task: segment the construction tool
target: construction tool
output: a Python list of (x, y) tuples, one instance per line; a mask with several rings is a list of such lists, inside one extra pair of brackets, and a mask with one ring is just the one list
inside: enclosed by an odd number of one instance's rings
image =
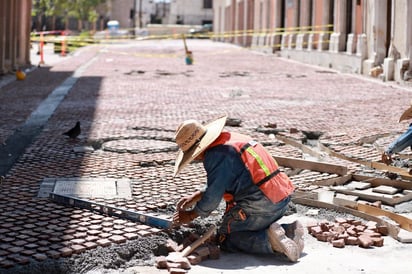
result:
[(193, 55), (192, 51), (189, 51), (187, 45), (186, 41), (185, 36), (186, 35), (182, 34), (182, 38), (184, 43), (185, 51), (186, 55), (185, 60), (187, 65), (189, 65), (193, 64)]
[(192, 250), (193, 251), (211, 237), (214, 233), (216, 229), (216, 225), (212, 225), (208, 230), (207, 232), (194, 242), (186, 247), (183, 251), (179, 252), (172, 252), (166, 257), (167, 261), (173, 262), (177, 262), (181, 260), (183, 258), (191, 254)]
[(63, 194), (50, 193), (50, 199), (57, 203), (64, 205), (86, 209), (104, 214), (109, 216), (113, 216), (137, 222), (164, 229), (168, 229), (172, 227), (172, 221), (165, 217), (157, 216), (154, 214), (145, 213), (145, 214), (138, 212), (120, 208), (99, 203), (71, 196), (61, 195)]

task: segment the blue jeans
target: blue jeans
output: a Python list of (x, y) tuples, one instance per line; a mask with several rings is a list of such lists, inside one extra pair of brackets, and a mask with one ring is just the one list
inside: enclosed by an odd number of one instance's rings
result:
[(270, 254), (274, 253), (269, 242), (266, 230), (268, 229), (271, 224), (281, 218), (284, 214), (291, 198), (288, 197), (273, 206), (269, 212), (264, 206), (258, 211), (254, 210), (252, 214), (246, 209), (236, 205), (228, 212), (223, 216), (223, 220), (218, 232), (223, 241), (221, 243), (222, 250), (233, 252), (238, 252), (238, 251), (250, 253)]
[(386, 150), (386, 152), (390, 155), (394, 154), (392, 153), (397, 153), (402, 151), (409, 146), (412, 146), (412, 124), (410, 124), (407, 130), (402, 134), (394, 141), (390, 144)]

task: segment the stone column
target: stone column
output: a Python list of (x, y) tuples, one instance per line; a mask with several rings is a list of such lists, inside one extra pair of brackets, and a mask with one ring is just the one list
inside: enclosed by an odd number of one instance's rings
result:
[(367, 6), (368, 22), (366, 23), (367, 27), (367, 38), (368, 46), (367, 51), (368, 59), (363, 62), (363, 74), (369, 74), (372, 69), (377, 66), (383, 64), (383, 61), (386, 56), (386, 34), (387, 30), (386, 23), (387, 1), (383, 0), (367, 0)]
[(9, 41), (9, 55), (11, 68), (15, 70), (16, 69), (18, 68), (17, 59), (16, 60), (17, 52), (17, 24), (19, 19), (19, 15), (16, 11), (16, 7), (17, 3), (15, 1), (11, 1), (10, 12), (6, 15), (7, 19), (10, 23), (8, 29), (7, 29)]
[(24, 3), (23, 8), (24, 28), (23, 30), (24, 40), (25, 41), (24, 46), (22, 52), (24, 52), (23, 62), (26, 64), (31, 64), (30, 56), (31, 40), (31, 35), (30, 37), (31, 29), (31, 17), (32, 1), (28, 0), (25, 0)]
[(346, 7), (347, 5), (347, 1), (353, 1), (351, 0), (334, 0), (334, 19), (335, 17), (334, 26), (334, 31), (332, 35), (331, 36), (330, 42), (330, 46), (329, 50), (336, 53), (344, 50), (345, 45), (346, 27), (346, 19), (347, 11)]
[(269, 39), (271, 26), (271, 22), (270, 20), (272, 11), (271, 8), (271, 0), (266, 0), (264, 3), (264, 13), (263, 11), (264, 17), (264, 22), (263, 26), (264, 32), (265, 33), (263, 39), (264, 37), (263, 41), (264, 51), (268, 51), (269, 47)]
[(298, 13), (299, 5), (299, 1), (295, 0), (286, 0), (285, 3), (286, 8), (285, 13), (285, 23), (288, 42), (287, 41), (288, 45), (287, 48), (291, 49), (296, 47), (295, 42), (296, 44), (296, 39), (298, 28), (298, 21), (299, 19), (297, 15)]
[(257, 46), (259, 50), (261, 50), (265, 43), (265, 37), (267, 33), (267, 12), (268, 12), (267, 8), (267, 4), (268, 0), (259, 0), (258, 6), (259, 14), (258, 18), (259, 24), (258, 23), (259, 26), (257, 38)]
[(347, 46), (346, 53), (351, 55), (352, 54), (356, 52), (356, 46), (357, 38), (356, 34), (352, 33), (349, 33), (347, 39)]
[(362, 33), (364, 34), (360, 34), (357, 36), (356, 51), (356, 55), (361, 57), (362, 61), (363, 60), (367, 57), (367, 38), (366, 34)]
[(300, 31), (296, 39), (296, 49), (300, 50), (304, 49), (308, 47), (308, 41), (309, 33), (308, 35), (309, 27), (311, 24), (310, 19), (310, 15), (312, 12), (312, 10), (309, 6), (309, 1), (301, 1), (300, 7), (300, 17), (299, 22), (300, 20)]
[(253, 22), (254, 22), (252, 41), (252, 47), (256, 47), (258, 45), (259, 41), (259, 36), (261, 29), (261, 18), (260, 14), (261, 10), (261, 4), (260, 6), (261, 0), (255, 0), (254, 3), (254, 4)]
[(244, 25), (243, 32), (243, 37), (242, 44), (243, 46), (247, 46), (248, 31), (248, 16), (250, 12), (248, 8), (248, 0), (243, 0), (243, 27)]
[(408, 80), (412, 79), (412, 1), (408, 1), (407, 3), (406, 22), (406, 45), (408, 52), (407, 51), (407, 56), (409, 60), (408, 69), (404, 74), (404, 80)]
[(282, 12), (281, 7), (282, 9), (282, 1), (284, 0), (272, 0), (272, 4), (271, 8), (272, 16), (273, 16), (271, 24), (272, 32), (269, 38), (269, 43), (271, 46), (274, 52), (280, 49), (280, 48), (282, 37), (280, 33), (281, 31), (280, 29), (282, 25), (282, 20), (284, 20), (285, 19), (281, 17)]
[(239, 27), (240, 26), (239, 21), (239, 8), (240, 4), (239, 1), (232, 1), (232, 3), (235, 7), (233, 17), (234, 22), (234, 26), (233, 31), (234, 29), (234, 35), (233, 40), (234, 44), (235, 44), (239, 45), (240, 43), (239, 41), (241, 40), (239, 35), (238, 35), (240, 30)]
[(281, 39), (281, 50), (287, 49), (289, 46), (288, 47), (289, 39), (288, 34), (282, 34)]
[[(400, 10), (398, 12), (394, 1), (392, 1), (391, 11), (392, 11), (391, 17), (391, 21), (387, 23), (389, 23), (387, 27), (387, 32), (390, 28), (391, 39), (387, 57), (383, 59), (383, 81), (389, 81), (394, 80), (395, 76), (395, 65), (397, 61), (401, 56), (396, 48), (395, 44), (398, 44), (394, 40), (395, 36), (397, 35), (395, 29), (395, 24), (401, 19), (395, 17), (404, 17)], [(404, 6), (401, 10), (405, 11)], [(388, 5), (386, 9), (389, 9)]]
[[(329, 43), (328, 41), (330, 36), (328, 33), (324, 32), (319, 34), (318, 47), (318, 51), (323, 51), (328, 49), (329, 47)], [(323, 10), (322, 17), (322, 25), (326, 25), (329, 24), (330, 20), (329, 20), (331, 15), (329, 14), (330, 6), (330, 1), (323, 1), (322, 4), (322, 12)], [(323, 31), (329, 31), (329, 28), (327, 27), (323, 27)]]
[(217, 36), (216, 40), (219, 41), (224, 41), (225, 25), (225, 4), (224, 6), (223, 0), (216, 0), (214, 3), (213, 7), (214, 11), (214, 27), (213, 25), (214, 32)]
[(382, 64), (383, 60), (386, 56), (386, 42), (387, 26), (386, 15), (388, 7), (387, 6), (387, 1), (379, 0), (381, 1), (375, 1), (375, 18), (374, 22), (375, 28), (375, 38), (376, 60), (376, 64)]

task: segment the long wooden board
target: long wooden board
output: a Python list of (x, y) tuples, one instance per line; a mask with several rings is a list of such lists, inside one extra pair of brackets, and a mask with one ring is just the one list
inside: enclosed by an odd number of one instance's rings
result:
[(394, 180), (383, 178), (374, 177), (359, 175), (354, 174), (351, 179), (358, 181), (362, 181), (370, 183), (373, 186), (378, 186), (383, 185), (392, 186), (397, 188), (404, 189), (412, 190), (412, 182), (408, 181)]
[(293, 146), (300, 149), (301, 150), (305, 153), (318, 158), (322, 158), (323, 156), (322, 154), (303, 144), (297, 141), (278, 134), (276, 135), (276, 139), (277, 139), (285, 143), (286, 144)]
[[(398, 188), (402, 190), (412, 190), (412, 182), (405, 180), (392, 180), (384, 178), (373, 177), (353, 174), (349, 173), (346, 166), (332, 164), (295, 158), (277, 156), (273, 156), (280, 166), (289, 167), (295, 170), (310, 170), (325, 173), (334, 174), (338, 175), (336, 177), (317, 180), (311, 184), (322, 186), (339, 186), (351, 181), (361, 181), (370, 183), (372, 187), (385, 186), (390, 186)], [(336, 191), (343, 194), (359, 196), (361, 198), (373, 202), (379, 200), (388, 205), (394, 206), (399, 203), (412, 200), (412, 193), (407, 193), (400, 195), (391, 195), (358, 190), (346, 189), (337, 189)]]
[[(320, 150), (331, 156), (345, 160), (357, 163), (371, 168), (376, 169), (383, 171), (387, 171), (398, 174), (402, 178), (406, 180), (412, 180), (412, 174), (409, 174), (409, 171), (402, 168), (384, 164), (379, 162), (366, 161), (352, 158), (342, 154), (336, 152), (319, 142), (318, 146)], [(276, 138), (285, 143), (293, 146), (300, 149), (304, 152), (313, 156), (320, 158), (324, 157), (322, 154), (305, 145), (290, 138), (284, 137), (286, 136), (277, 135)]]
[(412, 220), (404, 216), (385, 210), (375, 207), (364, 204), (358, 203), (357, 207), (358, 211), (359, 211), (375, 216), (384, 216), (388, 217), (397, 222), (400, 226), (402, 228), (408, 231), (412, 231)]
[(321, 186), (330, 186), (341, 185), (351, 180), (352, 176), (351, 174), (347, 174), (342, 176), (326, 179), (324, 179), (316, 180), (315, 184)]
[(324, 145), (320, 143), (318, 144), (319, 148), (323, 151), (332, 156), (342, 159), (360, 164), (371, 168), (376, 169), (383, 171), (387, 171), (398, 174), (400, 176), (404, 179), (411, 180), (412, 180), (412, 175), (409, 174), (409, 171), (401, 168), (377, 162), (367, 161), (352, 158), (336, 152)]
[(357, 196), (362, 199), (373, 202), (376, 201), (381, 201), (386, 204), (389, 205), (393, 206), (400, 203), (412, 200), (412, 193), (404, 194), (401, 195), (403, 196), (398, 196), (374, 192), (370, 189), (365, 190), (347, 189), (342, 188), (338, 186), (336, 187), (332, 187), (332, 190), (337, 191), (335, 192), (342, 193), (348, 195), (352, 195)]
[(404, 169), (381, 163), (377, 162), (365, 162), (364, 165), (369, 166), (372, 168), (377, 169), (384, 171), (387, 171), (395, 173), (402, 177), (403, 179), (412, 180), (412, 175), (408, 173), (410, 172), (409, 171)]
[(295, 168), (305, 169), (328, 173), (336, 174), (341, 175), (346, 175), (348, 172), (347, 167), (343, 166), (320, 162), (306, 160), (295, 158), (276, 156), (274, 156), (275, 159), (280, 166), (290, 167)]

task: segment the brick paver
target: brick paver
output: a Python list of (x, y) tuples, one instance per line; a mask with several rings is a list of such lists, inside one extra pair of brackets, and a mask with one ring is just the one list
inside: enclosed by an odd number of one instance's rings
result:
[[(40, 133), (13, 166), (0, 186), (0, 269), (6, 269), (36, 261), (70, 256), (100, 246), (104, 247), (160, 232), (157, 228), (51, 203), (47, 198), (36, 198), (40, 183), (45, 178), (73, 177), (106, 178), (129, 178), (132, 182), (132, 199), (95, 199), (97, 201), (142, 212), (161, 211), (174, 204), (184, 194), (204, 184), (205, 176), (199, 164), (190, 165), (178, 178), (172, 178), (176, 148), (173, 142), (174, 130), (183, 120), (191, 118), (206, 121), (225, 113), (242, 121), (241, 126), (230, 129), (252, 135), (258, 140), (273, 144), (267, 147), (274, 154), (292, 157), (302, 157), (302, 152), (294, 147), (286, 146), (257, 129), (273, 123), (286, 135), (300, 139), (290, 129), (324, 132), (321, 139), (335, 145), (351, 144), (366, 136), (391, 134), (396, 135), (406, 127), (405, 123), (398, 124), (397, 119), (410, 102), (410, 89), (392, 84), (385, 84), (362, 77), (338, 73), (277, 58), (271, 55), (259, 54), (227, 44), (193, 40), (188, 43), (194, 54), (195, 65), (185, 66), (183, 46), (180, 40), (146, 41), (86, 48), (49, 68), (36, 69), (23, 81), (11, 83), (1, 89), (0, 143), (4, 142), (27, 118), (36, 107), (49, 93), (82, 64), (94, 58), (92, 64), (81, 76)], [(69, 141), (61, 134), (77, 121), (82, 121), (82, 132), (78, 141)], [(93, 151), (75, 152), (78, 146), (93, 146)], [(376, 158), (378, 152), (371, 150), (363, 153)], [(296, 178), (296, 184), (304, 183), (305, 178)], [(380, 143), (386, 146), (389, 138)], [(354, 170), (360, 170), (355, 164)]]

